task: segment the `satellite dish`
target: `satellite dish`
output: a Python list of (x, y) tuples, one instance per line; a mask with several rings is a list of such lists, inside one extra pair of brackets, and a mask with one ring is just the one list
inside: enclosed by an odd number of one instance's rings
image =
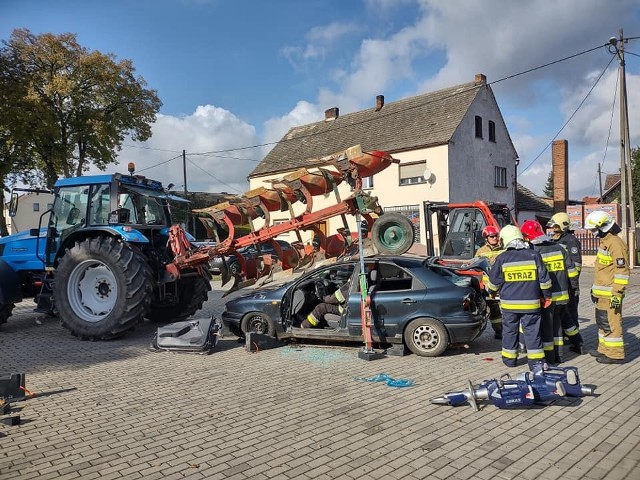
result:
[(434, 183), (435, 179), (435, 177), (434, 175), (428, 167), (424, 169), (423, 176), (425, 180), (425, 181), (431, 184)]

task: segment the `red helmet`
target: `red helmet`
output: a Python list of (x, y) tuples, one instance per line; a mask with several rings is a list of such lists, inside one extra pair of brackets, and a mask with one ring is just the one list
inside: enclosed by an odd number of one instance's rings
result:
[(486, 238), (493, 235), (498, 236), (499, 234), (499, 229), (494, 226), (488, 225), (490, 226), (486, 226), (482, 231), (482, 234), (483, 238)]
[(526, 220), (521, 227), (521, 231), (525, 240), (533, 240), (545, 234), (545, 232), (539, 222), (535, 220)]

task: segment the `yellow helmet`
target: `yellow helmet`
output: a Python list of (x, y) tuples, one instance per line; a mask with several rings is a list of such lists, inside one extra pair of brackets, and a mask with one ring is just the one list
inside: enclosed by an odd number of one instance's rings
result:
[(571, 222), (568, 214), (564, 212), (558, 212), (552, 216), (548, 223), (547, 222), (547, 227), (553, 227), (557, 225), (562, 231), (566, 231), (570, 230)]
[(523, 235), (519, 228), (513, 225), (505, 225), (500, 231), (500, 237), (502, 241), (505, 248), (507, 247), (510, 242), (516, 239), (523, 240)]
[(594, 231), (594, 230), (598, 230), (605, 233), (609, 231), (615, 222), (613, 216), (601, 210), (595, 210), (589, 214), (585, 220), (584, 228)]

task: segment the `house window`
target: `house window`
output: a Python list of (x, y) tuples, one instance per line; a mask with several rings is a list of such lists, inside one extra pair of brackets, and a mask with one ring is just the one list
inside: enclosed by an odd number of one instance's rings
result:
[(483, 138), (482, 117), (480, 116), (475, 116), (475, 137), (478, 138), (482, 139)]
[(489, 120), (488, 125), (489, 141), (495, 143), (496, 141), (495, 128), (495, 122)]
[(33, 211), (35, 212), (39, 212), (40, 209), (39, 204), (40, 203), (34, 202), (33, 205)]
[(373, 176), (370, 176), (362, 178), (362, 188), (365, 189), (371, 189), (374, 187), (374, 183)]
[(426, 165), (426, 160), (424, 161), (414, 162), (406, 164), (400, 164), (399, 169), (400, 178), (399, 185), (409, 185), (414, 184), (425, 183), (425, 179), (423, 175), (425, 171)]
[(507, 169), (504, 167), (497, 167), (496, 165), (495, 170), (495, 181), (494, 186), (497, 187), (506, 188), (507, 186)]

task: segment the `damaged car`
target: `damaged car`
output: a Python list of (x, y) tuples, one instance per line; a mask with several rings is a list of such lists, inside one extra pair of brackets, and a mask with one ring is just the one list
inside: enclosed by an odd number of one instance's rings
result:
[[(454, 267), (439, 264), (435, 257), (375, 255), (364, 259), (371, 309), (373, 343), (380, 345), (404, 344), (412, 352), (420, 356), (433, 357), (443, 354), (450, 345), (471, 342), (482, 333), (487, 323), (487, 308), (480, 281), (481, 276), (464, 274)], [(243, 337), (250, 332), (266, 334), (280, 339), (317, 340), (336, 342), (362, 342), (361, 298), (359, 277), (360, 271), (360, 259), (350, 259), (319, 267), (294, 280), (256, 289), (227, 302), (222, 317), (225, 327), (233, 334)], [(341, 288), (346, 283), (350, 284), (342, 315), (327, 315), (320, 328), (301, 328), (302, 324), (312, 310), (327, 296)]]

